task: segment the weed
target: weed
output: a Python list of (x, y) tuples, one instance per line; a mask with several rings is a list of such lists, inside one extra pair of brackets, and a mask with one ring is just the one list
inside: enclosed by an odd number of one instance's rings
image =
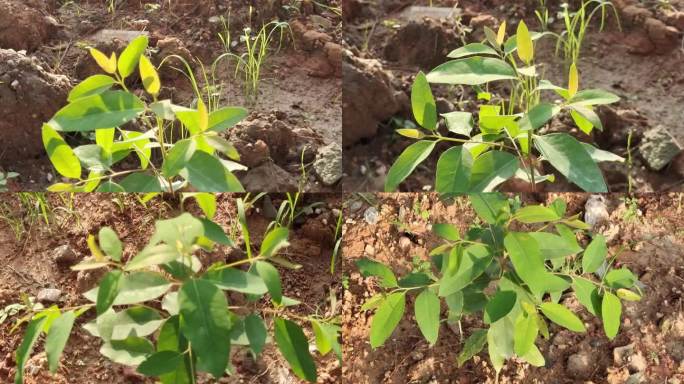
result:
[[(45, 347), (49, 370), (55, 372), (76, 320), (88, 312), (93, 312), (95, 319), (84, 325), (85, 329), (104, 342), (100, 352), (115, 363), (136, 367), (138, 373), (164, 381), (196, 382), (199, 372), (207, 372), (216, 378), (235, 373), (231, 363), (231, 349), (237, 346), (248, 349), (255, 357), (262, 353), (270, 337), (268, 329), (272, 329), (276, 345), (297, 376), (306, 381), (315, 382), (317, 377), (316, 366), (301, 325), (309, 324), (315, 336), (316, 348), (322, 356), (332, 351), (341, 359), (339, 319), (334, 316), (334, 309), (328, 316), (317, 314), (303, 317), (288, 309), (301, 303), (284, 295), (279, 272), (275, 265), (289, 267), (290, 263), (278, 255), (288, 244), (288, 228), (276, 227), (266, 233), (257, 253), (251, 253), (247, 225), (242, 221), (242, 233), (247, 249), (247, 258), (227, 263), (223, 262), (204, 267), (196, 254), (201, 251), (212, 251), (219, 245), (235, 245), (218, 224), (207, 217), (197, 217), (184, 213), (175, 218), (156, 221), (154, 234), (144, 248), (132, 257), (125, 257), (121, 240), (110, 227), (102, 227), (96, 236), (91, 234), (87, 240), (92, 256), (71, 268), (76, 271), (102, 269), (108, 270), (97, 287), (85, 294), (90, 303), (71, 307), (34, 308), (17, 323), (27, 322), (24, 338), (16, 353), (17, 370), (14, 383), (22, 384), (24, 367), (39, 336), (45, 334)], [(213, 214), (212, 206), (201, 203), (209, 195), (195, 194), (186, 196), (196, 198), (205, 213)], [(246, 297), (229, 305), (225, 291)], [(266, 307), (256, 304), (268, 294), (272, 307)], [(238, 199), (238, 208), (244, 210), (245, 202)]]
[[(405, 149), (389, 170), (385, 184), (385, 191), (394, 191), (432, 152), (438, 143), (450, 143), (455, 145), (442, 153), (436, 167), (435, 190), (443, 195), (450, 196), (463, 193), (491, 191), (511, 177), (526, 180), (536, 191), (536, 184), (555, 181), (555, 174), (537, 174), (537, 164), (544, 160), (570, 181), (588, 192), (607, 192), (607, 186), (597, 163), (604, 161), (624, 162), (623, 158), (580, 141), (566, 133), (544, 133), (542, 129), (563, 111), (569, 113), (578, 128), (588, 136), (594, 128), (601, 130), (603, 125), (594, 110), (595, 106), (617, 102), (620, 97), (600, 89), (579, 90), (579, 72), (574, 64), (570, 66), (567, 89), (541, 79), (534, 61), (534, 41), (547, 34), (530, 32), (522, 20), (518, 26), (516, 35), (506, 39), (506, 23), (501, 24), (497, 33), (485, 27), (487, 43), (472, 43), (453, 51), (447, 56), (453, 59), (432, 70), (427, 76), (421, 72), (416, 77), (412, 87), (411, 98), (414, 118), (422, 129), (410, 128), (397, 129), (396, 133), (418, 141)], [(430, 84), (473, 85), (481, 102), (479, 107), (477, 132), (473, 113), (458, 110), (437, 116), (436, 105)], [(508, 81), (511, 87), (505, 88), (509, 93), (496, 102), (487, 88), (493, 81)], [(561, 103), (542, 101), (543, 91), (552, 91), (563, 99)], [(439, 130), (439, 117), (443, 118), (448, 133), (444, 136)]]
[[(69, 104), (57, 112), (51, 120), (43, 125), (42, 132), (43, 142), (55, 170), (63, 176), (74, 181), (70, 183), (57, 183), (47, 189), (52, 191), (89, 192), (173, 192), (190, 187), (204, 191), (220, 192), (244, 190), (232, 171), (246, 168), (237, 163), (239, 155), (231, 143), (222, 138), (219, 133), (233, 126), (247, 115), (247, 110), (237, 107), (218, 108), (215, 97), (207, 96), (208, 108), (189, 67), (193, 86), (198, 96), (195, 109), (175, 105), (169, 100), (158, 100), (161, 84), (157, 69), (144, 54), (148, 44), (147, 36), (140, 36), (132, 41), (119, 56), (114, 53), (108, 56), (94, 48), (90, 48), (91, 55), (106, 74), (93, 75), (76, 86), (68, 95)], [(126, 79), (138, 68), (143, 85), (152, 102), (146, 103), (127, 88)], [(95, 143), (71, 148), (62, 135), (69, 132), (94, 133)], [(120, 171), (114, 170), (113, 166), (134, 154), (139, 159), (139, 167)], [(133, 124), (137, 130), (123, 129), (126, 124)], [(153, 160), (161, 158), (161, 166), (157, 166)], [(180, 137), (174, 137), (175, 131), (180, 131)], [(116, 86), (121, 90), (112, 90)]]
[[(602, 320), (605, 334), (611, 340), (616, 337), (621, 323), (622, 301), (639, 301), (642, 295), (635, 275), (627, 268), (613, 266), (616, 256), (609, 253), (605, 238), (601, 234), (587, 234), (589, 227), (575, 215), (567, 217), (565, 201), (559, 199), (547, 206), (532, 205), (515, 208), (515, 203), (500, 194), (478, 194), (469, 196), (471, 205), (485, 225), (472, 225), (463, 236), (453, 224), (433, 224), (433, 231), (445, 242), (430, 251), (430, 262), (413, 259), (414, 268), (405, 276), (397, 277), (389, 266), (366, 258), (359, 259), (356, 264), (363, 277), (374, 277), (383, 291), (365, 301), (362, 310), (374, 310), (370, 331), (370, 344), (373, 349), (382, 346), (391, 335), (404, 315), (407, 296), (415, 294), (415, 320), (420, 331), (431, 347), (437, 343), (442, 321), (459, 325), (464, 316), (482, 316), (484, 328), (471, 330), (456, 361), (459, 367), (476, 355), (487, 346), (490, 361), (498, 375), (507, 359), (517, 358), (537, 367), (545, 365), (545, 359), (535, 344), (539, 336), (550, 339), (548, 320), (573, 332), (586, 333), (585, 323), (564, 304), (563, 297), (573, 294), (582, 306)], [(586, 247), (581, 247), (576, 234), (588, 235), (592, 238)], [(442, 300), (448, 309), (447, 319), (441, 319)], [(537, 227), (520, 233), (518, 223)]]
[(0, 192), (7, 192), (7, 183), (10, 179), (15, 178), (19, 176), (19, 174), (15, 172), (0, 172)]

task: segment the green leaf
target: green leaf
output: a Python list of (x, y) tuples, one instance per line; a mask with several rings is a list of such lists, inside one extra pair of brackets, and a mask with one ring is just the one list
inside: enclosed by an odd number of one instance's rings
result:
[(189, 139), (184, 139), (175, 143), (171, 149), (170, 149), (162, 166), (162, 172), (166, 178), (170, 178), (176, 176), (187, 164), (193, 156), (196, 150), (196, 144), (195, 140)]
[(100, 315), (107, 311), (111, 306), (115, 300), (118, 294), (120, 281), (123, 273), (119, 270), (112, 270), (103, 277), (99, 284), (96, 306), (97, 314)]
[(431, 131), (436, 130), (437, 118), (437, 113), (435, 101), (431, 91), (430, 86), (424, 73), (420, 71), (413, 82), (411, 93), (412, 111), (417, 123), (421, 126)]
[(566, 239), (561, 236), (546, 232), (530, 232), (529, 235), (536, 240), (541, 254), (545, 260), (551, 259), (562, 258), (581, 252), (582, 248), (575, 242), (570, 244)]
[[(151, 158), (151, 148), (147, 145), (151, 143), (147, 133), (144, 134), (140, 132), (121, 130), (122, 135), (125, 141), (121, 143), (126, 144), (130, 150), (134, 150), (140, 161), (141, 169), (147, 169)], [(115, 148), (120, 143), (114, 143)]]
[(607, 254), (607, 249), (606, 240), (604, 236), (600, 234), (597, 234), (585, 250), (582, 260), (582, 268), (584, 273), (595, 273), (603, 263)]
[(479, 85), (498, 80), (517, 79), (515, 70), (507, 63), (497, 58), (479, 57), (469, 57), (471, 58), (449, 61), (440, 65), (434, 69), (427, 75), (427, 79), (430, 83), (451, 84)]
[(248, 111), (246, 109), (239, 107), (224, 107), (210, 113), (208, 124), (208, 131), (220, 132), (232, 127), (238, 122), (244, 119), (248, 115)]
[(420, 163), (428, 157), (436, 145), (436, 141), (419, 141), (408, 146), (396, 160), (388, 172), (385, 183), (385, 192), (391, 192), (396, 190), (400, 183), (408, 177)]
[(104, 339), (120, 340), (132, 336), (144, 337), (153, 334), (163, 324), (164, 320), (156, 310), (142, 306), (135, 306), (129, 308), (124, 311), (114, 314), (111, 319), (111, 334), (105, 334), (101, 333), (100, 336)]
[(386, 297), (379, 306), (372, 320), (370, 334), (370, 345), (374, 349), (382, 345), (392, 333), (399, 323), (404, 313), (405, 307), (405, 292), (395, 292)]
[(417, 296), (414, 307), (416, 321), (422, 334), (431, 346), (435, 344), (438, 338), (440, 322), (440, 301), (436, 294), (429, 289), (425, 289)]
[(625, 158), (619, 156), (608, 151), (603, 150), (599, 149), (592, 145), (587, 143), (582, 143), (584, 147), (595, 162), (625, 162)]
[(313, 359), (309, 351), (308, 340), (299, 326), (291, 321), (276, 317), (274, 321), (275, 337), (277, 345), (282, 354), (288, 362), (294, 373), (299, 377), (310, 382), (315, 382), (317, 378), (316, 367)]
[(470, 137), (473, 129), (473, 118), (472, 113), (459, 111), (455, 111), (453, 112), (445, 113), (441, 115), (445, 119), (448, 130), (456, 134), (465, 136)]
[(556, 211), (550, 208), (538, 205), (534, 205), (532, 206), (527, 206), (517, 210), (514, 216), (514, 219), (527, 224), (547, 222), (554, 221), (561, 219), (561, 218)]
[(569, 283), (562, 278), (546, 271), (543, 258), (536, 240), (527, 233), (509, 232), (504, 239), (504, 246), (515, 269), (516, 274), (526, 283), (535, 294), (540, 294), (544, 292), (554, 292), (561, 291), (569, 287)]
[(508, 314), (513, 308), (517, 300), (517, 294), (513, 291), (499, 291), (486, 303), (484, 314), (484, 320), (485, 324), (490, 324), (499, 320)]
[(213, 283), (221, 289), (230, 290), (247, 294), (258, 295), (262, 295), (269, 291), (261, 277), (254, 273), (248, 272), (233, 268), (220, 268), (222, 269), (211, 270), (207, 271), (203, 278)]
[(445, 297), (453, 294), (464, 288), (484, 272), (492, 261), (493, 255), (489, 248), (480, 244), (475, 244), (465, 248), (456, 273), (447, 275), (440, 280), (438, 296)]
[(480, 193), (469, 195), (470, 204), (480, 218), (489, 224), (496, 224), (500, 221), (507, 220), (510, 215), (510, 205), (507, 198), (503, 195), (499, 193)]
[(392, 288), (397, 287), (398, 283), (396, 277), (390, 268), (381, 263), (366, 258), (362, 258), (356, 261), (356, 264), (363, 277), (368, 277), (375, 276), (379, 278), (380, 285), (385, 288)]
[(111, 77), (106, 75), (98, 74), (99, 75), (94, 75), (87, 78), (81, 82), (71, 90), (68, 96), (68, 101), (71, 102), (79, 98), (99, 94), (110, 89), (117, 81)]
[(123, 251), (122, 244), (116, 233), (109, 227), (102, 227), (99, 232), (98, 237), (100, 248), (110, 257), (115, 261), (121, 261), (122, 253)]
[(221, 226), (214, 222), (205, 218), (200, 218), (204, 229), (204, 236), (210, 240), (216, 243), (229, 246), (234, 246), (234, 242), (225, 232)]
[(548, 302), (540, 304), (540, 309), (549, 320), (574, 332), (585, 333), (586, 329), (582, 321), (571, 311), (562, 305)]
[(199, 367), (217, 378), (222, 377), (228, 364), (230, 352), (230, 337), (231, 321), (229, 316), (226, 297), (215, 285), (207, 281), (199, 279), (193, 279), (184, 283), (179, 292), (179, 301), (181, 321), (181, 329), (185, 337), (189, 340), (198, 359)]
[(257, 261), (254, 265), (258, 274), (261, 278), (267, 287), (272, 299), (275, 303), (280, 304), (282, 300), (282, 290), (279, 272), (273, 265), (267, 262), (261, 261)]
[(595, 284), (588, 280), (583, 278), (575, 278), (573, 282), (573, 289), (578, 300), (587, 310), (595, 316), (600, 316), (601, 310), (601, 298), (598, 291), (598, 288)]
[(127, 263), (124, 268), (127, 271), (137, 270), (161, 264), (164, 264), (179, 259), (183, 256), (176, 247), (168, 244), (159, 244), (151, 246), (147, 246)]
[(605, 275), (604, 280), (608, 286), (615, 289), (622, 288), (631, 288), (638, 280), (630, 270), (626, 268), (622, 268), (618, 269), (614, 269), (609, 272)]
[(131, 336), (123, 340), (111, 340), (105, 343), (100, 349), (100, 353), (114, 362), (124, 365), (138, 365), (145, 361), (148, 356), (154, 353), (154, 347), (150, 341), (144, 338), (135, 336)]
[(279, 227), (272, 230), (266, 234), (261, 244), (260, 251), (260, 255), (268, 258), (272, 256), (276, 253), (282, 248), (288, 246), (289, 244), (287, 240), (289, 233), (288, 228), (284, 227)]
[(143, 375), (156, 377), (174, 371), (183, 363), (184, 355), (176, 351), (160, 351), (151, 355), (137, 367), (137, 371)]
[(141, 100), (134, 95), (130, 93), (122, 91), (106, 91), (99, 94), (93, 95), (77, 99), (58, 111), (48, 123), (53, 128), (58, 131), (70, 132), (75, 131), (91, 131), (96, 129), (118, 127), (134, 119), (144, 111), (145, 105)]
[(437, 163), (435, 188), (438, 193), (449, 196), (468, 192), (470, 185), (471, 168), (473, 167), (473, 160), (469, 150), (464, 150), (463, 146), (455, 146), (442, 153)]
[(630, 290), (622, 288), (618, 289), (617, 289), (616, 293), (619, 298), (625, 300), (635, 302), (637, 302), (641, 300), (641, 295)]
[(520, 119), (519, 124), (520, 130), (525, 131), (531, 130), (534, 131), (544, 126), (556, 115), (560, 112), (561, 108), (560, 106), (546, 102), (541, 102), (535, 106), (530, 110)]
[(514, 350), (517, 356), (525, 356), (534, 344), (539, 331), (538, 321), (537, 323), (536, 315), (528, 314), (522, 314), (521, 312), (515, 324), (514, 339)]
[(454, 50), (449, 53), (447, 57), (454, 59), (477, 55), (492, 55), (496, 56), (498, 55), (497, 51), (490, 47), (484, 44), (480, 43), (471, 43), (464, 46)]
[[(119, 285), (119, 293), (114, 301), (113, 305), (126, 305), (139, 303), (155, 299), (167, 292), (171, 285), (161, 274), (153, 272), (133, 272), (133, 273), (123, 276)], [(83, 295), (89, 300), (95, 302), (98, 295), (99, 288), (96, 287)]]
[(533, 42), (528, 29), (525, 23), (521, 20), (518, 26), (516, 35), (516, 39), (518, 51), (518, 55), (522, 61), (529, 65), (532, 61), (534, 57), (534, 49)]
[(82, 170), (80, 162), (71, 148), (58, 133), (49, 124), (43, 124), (42, 129), (42, 138), (43, 144), (47, 152), (48, 156), (56, 171), (65, 177), (77, 179), (81, 177)]
[(583, 145), (570, 135), (563, 133), (557, 133), (535, 137), (535, 144), (541, 153), (547, 161), (570, 181), (574, 183), (587, 192), (607, 192), (607, 187), (600, 170)]
[(622, 306), (618, 297), (609, 291), (605, 291), (602, 302), (601, 311), (605, 334), (611, 340), (613, 340), (619, 331), (622, 311)]
[(145, 51), (148, 45), (148, 37), (142, 34), (131, 41), (121, 54), (118, 60), (118, 69), (119, 73), (124, 80), (127, 77), (132, 74), (138, 65), (141, 56)]
[(458, 228), (453, 224), (441, 223), (433, 224), (432, 231), (438, 236), (444, 239), (451, 241), (456, 241), (460, 240), (460, 236)]
[(158, 192), (162, 192), (162, 187), (158, 177), (153, 175), (141, 172), (136, 172), (127, 176), (118, 183), (127, 192), (141, 193)]
[(488, 151), (475, 159), (471, 169), (470, 192), (491, 192), (497, 186), (512, 177), (518, 169), (518, 161), (516, 157), (510, 153), (499, 151)]
[(462, 367), (465, 362), (469, 360), (480, 352), (484, 347), (487, 341), (487, 330), (482, 329), (478, 329), (473, 332), (466, 340), (462, 350), (457, 358), (457, 364), (459, 368)]
[(340, 328), (337, 326), (315, 320), (311, 320), (312, 327), (315, 335), (317, 348), (320, 354), (324, 356), (331, 350), (334, 351), (340, 361), (342, 360), (342, 351), (338, 339)]
[(571, 106), (579, 105), (580, 106), (591, 106), (596, 105), (611, 104), (619, 101), (621, 99), (616, 95), (611, 93), (600, 89), (586, 89), (579, 92), (572, 97), (567, 103)]
[(76, 317), (73, 311), (69, 311), (64, 313), (60, 316), (52, 321), (48, 334), (45, 341), (45, 349), (48, 361), (49, 369), (51, 373), (55, 373), (58, 367), (60, 358), (68, 340)]
[(203, 151), (196, 151), (181, 173), (195, 189), (205, 192), (243, 192), (244, 190), (237, 178), (225, 168), (223, 164), (215, 157)]
[(266, 342), (267, 336), (267, 330), (262, 319), (258, 315), (254, 314), (250, 314), (249, 316), (245, 317), (244, 322), (245, 331), (247, 335), (249, 342), (250, 348), (255, 356), (262, 352)]
[(27, 326), (22, 341), (15, 354), (16, 365), (15, 384), (23, 384), (23, 377), (25, 364), (29, 358), (35, 344), (39, 337), (44, 324), (47, 318), (35, 318), (30, 321)]

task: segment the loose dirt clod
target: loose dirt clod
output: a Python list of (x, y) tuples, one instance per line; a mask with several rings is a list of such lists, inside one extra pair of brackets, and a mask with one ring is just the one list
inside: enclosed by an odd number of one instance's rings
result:
[(15, 162), (37, 156), (44, 153), (40, 130), (43, 122), (49, 120), (54, 113), (65, 103), (69, 81), (65, 76), (52, 74), (46, 71), (41, 63), (35, 58), (27, 56), (24, 52), (11, 49), (0, 49), (0, 113), (3, 117), (0, 121), (0, 131), (2, 135), (3, 146), (0, 150), (0, 165), (13, 166)]
[(314, 171), (323, 184), (327, 186), (331, 186), (337, 183), (342, 177), (342, 149), (338, 143), (332, 143), (328, 145), (320, 148), (313, 165)]
[(644, 137), (640, 148), (640, 152), (648, 164), (652, 169), (657, 171), (662, 169), (670, 163), (682, 150), (680, 145), (674, 137), (663, 127), (659, 126), (644, 133)]
[(53, 18), (48, 16), (44, 16), (41, 10), (47, 9), (47, 4), (45, 0), (35, 0), (31, 1), (19, 0), (0, 0), (0, 48), (9, 48), (17, 50), (22, 50), (33, 51), (44, 43), (57, 29), (57, 21)]

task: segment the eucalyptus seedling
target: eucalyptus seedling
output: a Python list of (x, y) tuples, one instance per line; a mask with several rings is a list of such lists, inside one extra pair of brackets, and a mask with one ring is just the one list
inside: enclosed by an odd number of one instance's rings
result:
[[(639, 301), (642, 295), (637, 278), (628, 268), (616, 266), (616, 255), (611, 255), (604, 236), (586, 231), (590, 228), (575, 215), (566, 216), (566, 203), (559, 199), (547, 206), (537, 205), (519, 206), (500, 194), (479, 194), (470, 196), (470, 203), (483, 224), (473, 225), (463, 234), (453, 224), (434, 224), (433, 230), (444, 242), (430, 251), (431, 265), (414, 270), (398, 278), (389, 266), (366, 258), (359, 259), (356, 263), (362, 276), (375, 278), (382, 291), (365, 302), (361, 310), (374, 310), (370, 331), (371, 348), (378, 348), (387, 341), (405, 314), (407, 297), (415, 296), (414, 312), (418, 328), (430, 346), (437, 343), (442, 322), (459, 323), (466, 316), (481, 317), (482, 328), (467, 330), (470, 335), (465, 341), (457, 358), (459, 367), (486, 347), (490, 361), (498, 375), (507, 359), (517, 358), (535, 366), (543, 366), (546, 361), (536, 345), (539, 336), (550, 339), (549, 321), (573, 332), (586, 333), (585, 323), (565, 304), (573, 295), (590, 314), (601, 319), (605, 335), (610, 339), (615, 338), (620, 328), (623, 301)], [(578, 240), (578, 236), (590, 239), (584, 247)]]
[[(506, 22), (499, 27), (498, 34), (486, 28), (486, 43), (473, 43), (454, 50), (448, 55), (452, 60), (438, 66), (426, 75), (421, 72), (416, 77), (411, 90), (412, 113), (420, 128), (397, 129), (397, 133), (418, 141), (405, 149), (389, 170), (385, 185), (385, 191), (395, 191), (402, 181), (411, 174), (420, 163), (427, 159), (440, 142), (454, 145), (441, 154), (437, 164), (435, 186), (436, 191), (445, 195), (491, 191), (507, 180), (515, 177), (525, 180), (535, 187), (537, 183), (554, 182), (554, 174), (545, 175), (538, 171), (538, 163), (547, 162), (557, 171), (585, 191), (606, 192), (608, 188), (597, 163), (603, 161), (625, 161), (621, 157), (582, 142), (565, 132), (546, 133), (541, 129), (562, 112), (569, 113), (579, 129), (589, 136), (594, 128), (603, 130), (602, 123), (594, 110), (596, 106), (617, 102), (619, 97), (609, 92), (598, 89), (579, 89), (579, 74), (575, 65), (571, 65), (567, 87), (560, 87), (540, 78), (540, 72), (534, 61), (534, 41), (549, 33), (531, 33), (522, 20), (518, 26), (516, 35), (506, 39)], [(476, 114), (464, 111), (454, 111), (438, 116), (434, 97), (430, 88), (430, 84), (468, 85), (478, 91), (478, 99), (482, 101)], [(489, 82), (508, 82), (508, 87), (502, 89), (508, 93), (496, 102), (488, 88)], [(552, 91), (563, 99), (556, 102), (542, 101), (543, 91)], [(440, 120), (445, 122), (447, 134), (439, 132)]]
[[(175, 105), (169, 100), (158, 100), (161, 82), (156, 68), (144, 54), (149, 41), (145, 35), (132, 40), (119, 56), (113, 52), (109, 56), (92, 47), (90, 53), (104, 73), (90, 76), (72, 89), (68, 96), (69, 104), (57, 112), (42, 128), (42, 140), (55, 170), (71, 182), (60, 182), (49, 187), (49, 191), (102, 192), (170, 192), (188, 188), (211, 192), (238, 192), (244, 189), (232, 171), (246, 168), (237, 162), (240, 158), (234, 146), (219, 134), (233, 126), (247, 115), (247, 111), (241, 107), (207, 108), (200, 94), (196, 109)], [(126, 86), (126, 81), (137, 69), (150, 102), (144, 101)], [(78, 132), (92, 139), (94, 143), (72, 147), (65, 141), (63, 134)], [(138, 166), (113, 168), (133, 156), (137, 157)]]
[[(316, 348), (322, 356), (332, 351), (341, 359), (338, 320), (318, 315), (302, 316), (289, 311), (289, 307), (299, 305), (299, 301), (284, 294), (277, 265), (292, 267), (291, 263), (278, 254), (288, 243), (288, 228), (277, 227), (266, 233), (258, 250), (251, 250), (246, 224), (242, 226), (247, 252), (246, 259), (203, 266), (198, 253), (214, 249), (217, 244), (232, 246), (233, 242), (216, 222), (184, 213), (173, 219), (156, 221), (154, 233), (145, 248), (128, 258), (116, 233), (109, 227), (101, 228), (97, 236), (89, 235), (87, 243), (93, 255), (71, 268), (76, 271), (100, 269), (108, 270), (97, 287), (83, 294), (90, 302), (76, 307), (36, 309), (22, 319), (27, 324), (24, 338), (16, 353), (17, 371), (14, 383), (23, 384), (24, 366), (41, 335), (45, 335), (45, 350), (50, 371), (55, 372), (74, 325), (79, 318), (89, 313), (95, 318), (83, 326), (89, 333), (102, 340), (101, 354), (116, 363), (135, 367), (140, 374), (156, 378), (162, 383), (196, 383), (200, 371), (218, 378), (235, 373), (230, 358), (233, 348), (246, 348), (256, 357), (262, 353), (266, 345), (274, 341), (295, 374), (303, 380), (315, 383), (317, 376), (315, 362), (301, 324), (309, 324), (315, 337)], [(215, 206), (206, 195), (199, 194), (185, 197), (195, 197), (206, 212), (213, 216)], [(242, 208), (240, 221), (244, 221), (244, 206), (239, 202)], [(231, 293), (232, 303), (228, 303), (227, 292)], [(267, 296), (270, 304), (264, 305)]]

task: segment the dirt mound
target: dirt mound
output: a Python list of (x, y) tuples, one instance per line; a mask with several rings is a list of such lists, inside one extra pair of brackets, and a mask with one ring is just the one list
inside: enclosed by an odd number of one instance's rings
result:
[(400, 110), (401, 104), (397, 99), (397, 94), (394, 90), (389, 72), (384, 71), (379, 61), (356, 58), (350, 56), (343, 61), (344, 80), (343, 85), (343, 146), (349, 146), (364, 138), (372, 137), (377, 133), (379, 123), (388, 119)]
[(22, 50), (33, 51), (43, 44), (57, 29), (57, 21), (53, 18), (49, 16), (45, 16), (41, 11), (47, 9), (47, 3), (43, 0), (35, 0), (31, 1), (19, 0), (0, 0), (0, 48), (10, 48), (18, 50)]
[(385, 59), (405, 65), (415, 65), (424, 69), (429, 70), (444, 62), (446, 55), (452, 50), (456, 48), (460, 45), (458, 37), (454, 30), (448, 24), (432, 19), (425, 19), (421, 21), (413, 21), (408, 23), (389, 39), (384, 49), (384, 55)]
[(67, 77), (46, 72), (37, 60), (17, 51), (0, 49), (0, 115), (4, 116), (0, 121), (0, 129), (3, 139), (3, 148), (0, 154), (0, 164), (7, 164), (12, 165), (18, 161), (24, 160), (44, 153), (40, 130), (42, 123), (50, 119), (57, 110), (65, 104), (69, 86), (69, 81)]

